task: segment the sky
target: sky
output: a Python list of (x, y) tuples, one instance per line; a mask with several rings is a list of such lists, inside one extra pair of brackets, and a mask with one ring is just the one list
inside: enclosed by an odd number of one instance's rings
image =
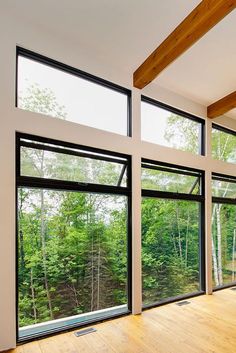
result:
[(51, 89), (54, 94), (59, 105), (63, 105), (67, 114), (67, 120), (113, 132), (125, 135), (127, 134), (127, 99), (126, 95), (117, 92), (67, 73), (34, 61), (20, 56), (18, 64), (18, 90), (20, 95), (25, 96), (27, 88), (36, 83), (42, 88)]

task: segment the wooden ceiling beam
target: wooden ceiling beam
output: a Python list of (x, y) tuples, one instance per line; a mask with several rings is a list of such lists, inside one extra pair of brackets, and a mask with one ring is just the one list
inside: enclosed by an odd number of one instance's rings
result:
[(207, 116), (212, 119), (222, 115), (235, 108), (236, 108), (236, 91), (234, 91), (234, 92), (226, 96), (214, 103), (207, 107)]
[(203, 0), (159, 46), (143, 63), (134, 73), (133, 78), (133, 83), (134, 87), (141, 89), (143, 88), (156, 78), (166, 67), (174, 61), (219, 22), (227, 15), (236, 8), (236, 0)]

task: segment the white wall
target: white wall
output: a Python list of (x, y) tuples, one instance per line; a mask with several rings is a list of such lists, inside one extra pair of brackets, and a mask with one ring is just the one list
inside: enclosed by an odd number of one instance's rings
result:
[[(133, 155), (133, 262), (134, 266), (133, 281), (134, 290), (133, 303), (133, 313), (139, 313), (141, 309), (141, 273), (140, 250), (141, 246), (140, 235), (140, 203), (141, 199), (140, 186), (140, 164), (141, 156), (162, 161), (199, 168), (206, 171), (207, 203), (206, 213), (207, 217), (207, 248), (210, 255), (210, 210), (211, 204), (210, 175), (211, 171), (232, 175), (236, 175), (236, 166), (218, 161), (213, 161), (210, 156), (210, 134), (211, 122), (207, 121), (207, 156), (194, 156), (188, 153), (140, 141), (140, 91), (133, 89), (133, 138), (125, 137), (64, 121), (21, 110), (14, 107), (15, 97), (15, 46), (19, 45), (104, 78), (131, 89), (132, 85), (132, 77), (113, 68), (107, 63), (105, 58), (97, 58), (94, 52), (80, 48), (75, 43), (71, 43), (44, 32), (44, 28), (38, 28), (34, 25), (24, 23), (22, 19), (10, 18), (3, 11), (0, 15), (0, 41), (1, 45), (0, 64), (0, 117), (1, 121), (0, 134), (0, 164), (1, 168), (0, 179), (0, 302), (0, 350), (8, 349), (15, 346), (15, 239), (15, 131), (19, 131), (71, 142), (127, 153)], [(207, 110), (202, 106), (155, 85), (150, 85), (141, 93), (204, 118)], [(209, 256), (207, 264), (208, 283), (207, 290), (211, 294), (211, 257)], [(236, 121), (221, 118), (220, 122), (225, 125), (236, 129)]]

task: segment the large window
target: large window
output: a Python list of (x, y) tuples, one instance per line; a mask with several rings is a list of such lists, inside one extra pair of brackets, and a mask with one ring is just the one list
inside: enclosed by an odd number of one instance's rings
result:
[(155, 305), (159, 303), (179, 298), (186, 297), (204, 291), (204, 240), (202, 218), (204, 203), (203, 205), (204, 195), (202, 181), (202, 173), (198, 171), (188, 170), (161, 164), (151, 161), (143, 160), (142, 165), (142, 265), (143, 287), (143, 304), (145, 307)]
[(196, 117), (158, 102), (146, 97), (142, 97), (141, 106), (141, 134), (142, 140), (153, 143), (182, 150), (191, 152), (195, 154), (204, 154), (204, 121)]
[(112, 316), (130, 311), (130, 244), (131, 240), (130, 219), (130, 158), (126, 156), (87, 148), (29, 135), (17, 134), (17, 160), (18, 230), (17, 234), (18, 254), (18, 320), (20, 340)]
[(236, 163), (236, 132), (222, 127), (217, 125), (213, 124), (212, 129), (212, 157), (215, 159), (225, 161), (225, 162)]
[(212, 181), (212, 193), (213, 197), (212, 218), (212, 252), (213, 274), (213, 279), (214, 287), (218, 288), (234, 284), (236, 283), (236, 178), (213, 174)]
[(130, 120), (130, 91), (119, 86), (85, 73), (42, 56), (33, 53), (24, 49), (18, 48), (17, 93), (17, 105), (19, 108), (66, 120), (123, 135), (130, 135), (131, 133), (129, 124)]

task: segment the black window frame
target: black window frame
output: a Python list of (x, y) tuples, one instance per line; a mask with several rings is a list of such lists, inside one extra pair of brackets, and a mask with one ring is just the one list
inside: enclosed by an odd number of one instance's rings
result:
[[(146, 198), (150, 197), (151, 198), (162, 199), (175, 200), (194, 201), (199, 203), (199, 217), (200, 222), (199, 235), (199, 282), (200, 290), (196, 292), (181, 295), (163, 299), (159, 301), (149, 304), (143, 304), (141, 309), (146, 310), (150, 308), (157, 307), (166, 304), (205, 294), (206, 290), (206, 285), (205, 266), (206, 262), (205, 241), (205, 171), (193, 168), (151, 160), (150, 159), (142, 158), (141, 166), (148, 169), (148, 167), (145, 167), (145, 163), (153, 164), (158, 171), (158, 165), (161, 170), (169, 171), (176, 174), (178, 169), (180, 172), (179, 174), (196, 176), (198, 175), (200, 179), (200, 195), (182, 193), (161, 191), (145, 189), (141, 188), (141, 196)], [(172, 168), (176, 169), (173, 171), (170, 169)]]
[[(212, 173), (212, 180), (216, 180), (225, 182), (236, 183), (236, 176), (232, 176), (224, 174), (214, 173)], [(236, 198), (222, 197), (212, 196), (212, 202), (214, 203), (231, 204), (236, 204)]]
[[(111, 82), (107, 80), (86, 72), (79, 69), (58, 61), (50, 58), (41, 54), (37, 53), (19, 46), (16, 46), (16, 66), (15, 89), (15, 107), (18, 108), (18, 60), (19, 56), (26, 58), (47, 66), (53, 68), (80, 78), (101, 86), (105, 87), (119, 93), (126, 95), (127, 99), (127, 131), (126, 129), (127, 134), (123, 136), (132, 137), (132, 109), (131, 105), (132, 101), (131, 96), (132, 98), (132, 91), (115, 83)], [(106, 131), (106, 132), (115, 133), (115, 132)], [(90, 125), (84, 125), (90, 127)]]
[[(15, 154), (16, 156), (16, 177), (15, 190), (16, 206), (15, 210), (16, 232), (16, 242), (15, 257), (16, 275), (15, 279), (16, 287), (16, 338), (17, 342), (22, 342), (31, 341), (37, 338), (47, 337), (58, 333), (63, 332), (77, 328), (85, 327), (92, 324), (123, 316), (128, 315), (132, 312), (132, 171), (131, 167), (133, 158), (129, 155), (86, 146), (34, 135), (20, 132), (16, 132)], [(73, 191), (94, 193), (103, 194), (121, 195), (127, 197), (127, 311), (120, 314), (114, 314), (100, 318), (90, 320), (86, 320), (82, 323), (78, 323), (70, 325), (64, 326), (62, 328), (50, 329), (41, 333), (36, 334), (21, 338), (19, 336), (18, 303), (19, 290), (18, 289), (18, 223), (18, 188), (25, 187), (49, 189), (63, 191)], [(52, 179), (43, 180), (43, 178), (35, 177), (21, 176), (21, 146), (31, 144), (22, 140), (25, 139), (41, 143), (44, 150), (53, 149), (53, 147), (42, 144), (51, 144), (61, 146), (65, 148), (78, 149), (80, 154), (81, 150), (106, 155), (100, 160), (108, 160), (117, 162), (117, 159), (111, 157), (119, 157), (127, 162), (124, 163), (127, 169), (127, 187), (118, 186), (114, 186), (86, 183), (74, 182)], [(66, 150), (68, 152), (74, 155), (74, 151)], [(123, 169), (120, 176), (122, 177)], [(62, 148), (59, 152), (63, 152)]]
[[(197, 156), (198, 155), (205, 156), (205, 120), (199, 117), (172, 106), (149, 97), (142, 95), (141, 96), (141, 102), (147, 103), (175, 114), (187, 119), (191, 120), (200, 124), (199, 129), (200, 127), (199, 140), (199, 148)], [(182, 149), (178, 149), (178, 150), (183, 151)], [(175, 148), (171, 147), (169, 147), (173, 149)]]
[[(212, 205), (215, 204), (235, 205), (236, 208), (236, 198), (217, 197), (213, 196), (212, 197)], [(227, 181), (231, 182), (236, 183), (236, 176), (229, 175), (216, 173), (212, 173), (212, 180)], [(236, 285), (236, 280), (235, 282), (231, 282), (227, 284), (225, 284), (215, 287), (213, 287), (213, 292), (224, 289), (229, 288), (230, 288)]]
[(222, 132), (224, 132), (231, 135), (236, 136), (236, 131), (222, 126), (214, 123), (212, 123), (212, 128), (216, 130), (218, 130)]

